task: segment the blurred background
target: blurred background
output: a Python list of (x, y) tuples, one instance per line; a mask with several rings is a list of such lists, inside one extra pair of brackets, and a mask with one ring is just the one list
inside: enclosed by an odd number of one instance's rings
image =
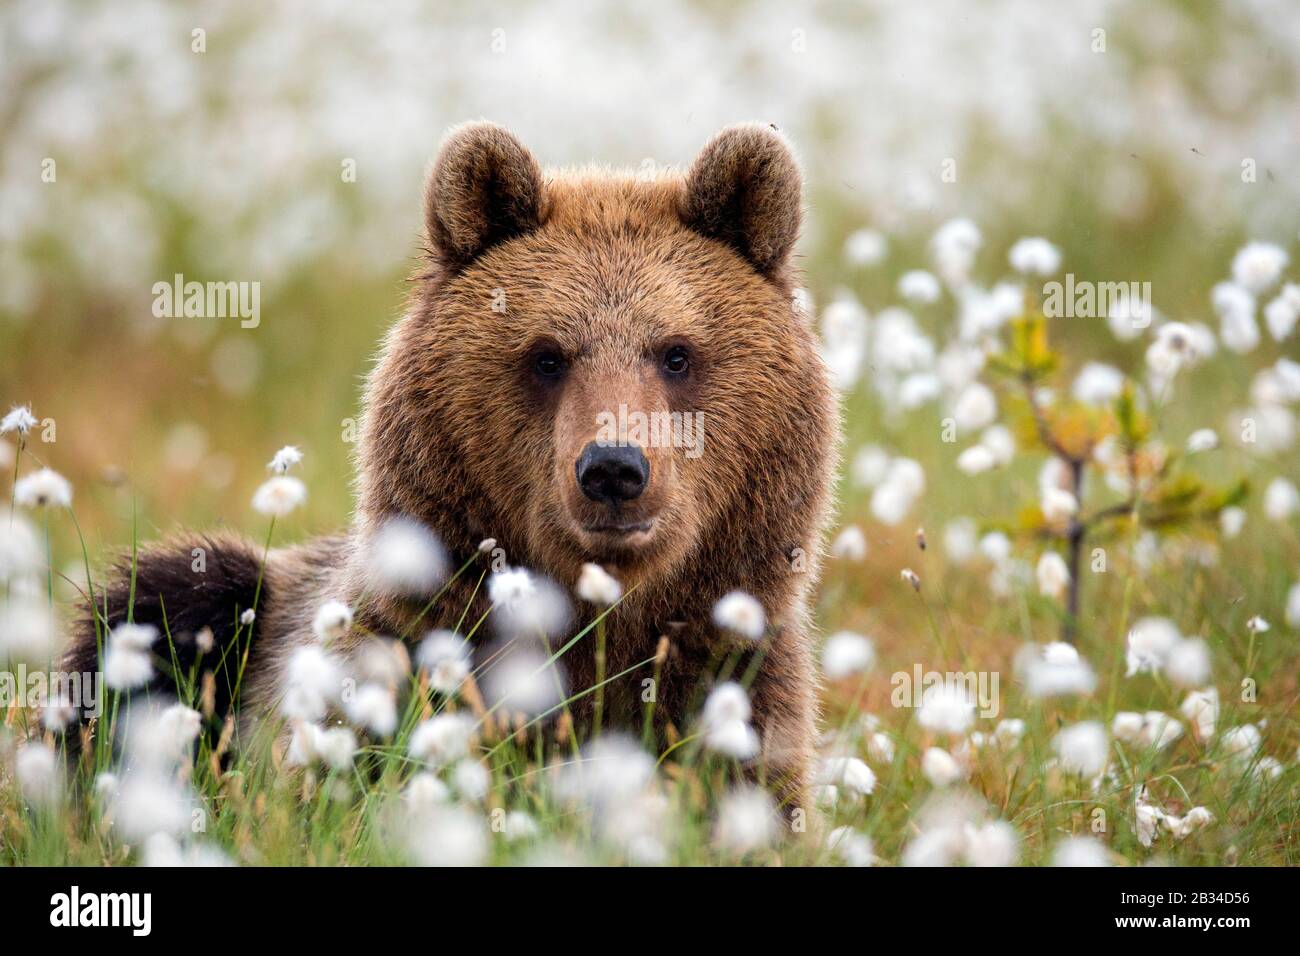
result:
[[(56, 425), (54, 442), (34, 442), (35, 455), (73, 480), (78, 517), (94, 552), (128, 543), (135, 512), (143, 539), (180, 524), (258, 526), (247, 504), (273, 451), (287, 442), (303, 447), (310, 502), (284, 529), (289, 538), (341, 526), (350, 511), (350, 425), (375, 344), (399, 312), (419, 251), (422, 174), (446, 126), (482, 116), (511, 126), (548, 166), (598, 161), (637, 168), (685, 164), (719, 126), (746, 119), (774, 123), (794, 139), (809, 176), (809, 217), (799, 251), (815, 307), (850, 294), (872, 313), (897, 303), (899, 275), (929, 265), (927, 242), (950, 217), (970, 217), (984, 234), (975, 270), (988, 285), (1010, 275), (1006, 251), (1019, 236), (1046, 236), (1064, 253), (1063, 270), (1094, 281), (1151, 281), (1155, 306), (1167, 318), (1216, 324), (1210, 296), (1243, 241), (1262, 238), (1295, 254), (1300, 223), (1300, 9), (1294, 0), (1118, 0), (939, 2), (678, 2), (600, 7), (575, 0), (464, 5), (333, 0), (190, 4), (155, 0), (6, 0), (0, 17), (0, 404), (27, 403)], [(922, 519), (936, 527), (952, 515), (1005, 507), (1017, 482), (1033, 487), (1034, 468), (974, 488), (950, 466), (958, 449), (938, 443), (933, 406), (900, 411), (870, 389), (868, 375), (846, 394), (847, 456), (868, 439), (922, 462), (931, 473)], [(1245, 402), (1254, 374), (1297, 348), (1266, 336), (1252, 355), (1226, 354), (1169, 406), (1174, 429), (1225, 428), (1229, 410)], [(187, 280), (260, 282), (260, 326), (244, 330), (236, 319), (154, 317), (152, 286), (180, 272)], [(1073, 368), (1091, 359), (1140, 372), (1143, 348), (1118, 340), (1102, 322), (1077, 322), (1060, 328)], [(947, 297), (915, 312), (924, 333), (943, 338), (957, 321), (958, 306)], [(1284, 449), (1226, 464), (1225, 472), (1295, 473)], [(863, 517), (866, 505), (848, 489), (845, 511)], [(889, 545), (889, 529), (874, 528), (872, 543)]]

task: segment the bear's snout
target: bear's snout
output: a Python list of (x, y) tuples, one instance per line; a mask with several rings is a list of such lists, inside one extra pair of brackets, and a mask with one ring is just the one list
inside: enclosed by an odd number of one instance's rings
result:
[(641, 496), (649, 481), (650, 464), (640, 446), (634, 443), (609, 445), (593, 441), (584, 447), (575, 464), (575, 476), (582, 493), (590, 500), (616, 507)]

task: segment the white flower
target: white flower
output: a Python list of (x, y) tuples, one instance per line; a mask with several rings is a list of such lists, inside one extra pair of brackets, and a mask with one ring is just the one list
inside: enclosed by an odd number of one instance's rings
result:
[[(39, 571), (43, 563), (43, 547), (32, 525), (21, 515), (11, 512), (8, 516), (0, 516), (0, 583), (11, 583), (26, 575), (32, 575)], [(4, 638), (0, 637), (0, 647)]]
[(286, 474), (292, 467), (300, 463), (303, 458), (302, 452), (296, 446), (283, 446), (275, 455), (267, 467), (271, 471), (280, 475)]
[(314, 743), (316, 756), (331, 769), (340, 772), (350, 769), (358, 748), (356, 738), (351, 729), (346, 727), (332, 727), (317, 734)]
[(865, 445), (854, 456), (850, 470), (854, 484), (860, 487), (875, 487), (885, 479), (890, 463), (890, 455), (877, 445)]
[(931, 686), (923, 694), (918, 720), (922, 727), (942, 733), (957, 735), (965, 733), (973, 723), (975, 715), (975, 704), (964, 690), (955, 684), (944, 683)]
[(865, 536), (861, 529), (856, 525), (849, 525), (837, 536), (831, 546), (831, 555), (836, 558), (840, 558), (851, 561), (861, 561), (865, 558), (867, 551), (867, 544)]
[(430, 597), (447, 576), (447, 558), (439, 541), (428, 528), (413, 519), (399, 516), (386, 520), (369, 541), (366, 556), (370, 584), (379, 592), (413, 598)]
[(282, 517), (289, 514), (306, 501), (307, 489), (301, 480), (285, 475), (276, 475), (259, 486), (252, 499), (252, 508), (262, 515), (273, 517)]
[(840, 631), (828, 638), (823, 648), (822, 655), (823, 671), (829, 679), (836, 680), (869, 670), (873, 665), (875, 657), (874, 648), (870, 639), (859, 634), (847, 631)]
[(877, 781), (874, 773), (861, 759), (854, 757), (830, 757), (821, 762), (814, 778), (814, 784), (835, 786), (841, 792), (846, 791), (858, 797), (870, 795), (874, 790)]
[(397, 846), (417, 865), (432, 867), (459, 867), (478, 866), (485, 862), (490, 848), (489, 833), (482, 815), (455, 805), (446, 804), (420, 808), (410, 813), (405, 832), (396, 839)]
[(831, 851), (832, 855), (847, 865), (853, 867), (869, 867), (876, 861), (873, 843), (869, 837), (859, 833), (848, 826), (834, 828), (827, 836), (827, 846)]
[(622, 595), (622, 587), (618, 581), (597, 564), (591, 563), (584, 563), (575, 591), (582, 600), (601, 606), (609, 606), (615, 604)]
[(982, 243), (982, 237), (977, 226), (968, 219), (958, 218), (944, 223), (931, 238), (931, 252), (937, 268), (944, 281), (951, 287), (960, 287), (966, 285), (978, 250)]
[(962, 779), (964, 774), (956, 759), (946, 750), (936, 747), (930, 747), (923, 754), (921, 764), (922, 773), (931, 784), (936, 787), (946, 787)]
[(1211, 687), (1189, 692), (1179, 710), (1190, 721), (1199, 740), (1206, 741), (1213, 737), (1219, 713), (1219, 696), (1216, 688)]
[(1274, 340), (1280, 342), (1289, 337), (1292, 333), (1300, 316), (1300, 308), (1293, 299), (1284, 294), (1275, 298), (1267, 304), (1264, 310), (1265, 324)]
[(1087, 362), (1073, 383), (1072, 390), (1073, 397), (1080, 402), (1093, 405), (1108, 405), (1118, 397), (1122, 390), (1124, 382), (1124, 374), (1111, 365), (1095, 362)]
[(141, 856), (141, 865), (145, 867), (192, 868), (209, 868), (234, 866), (233, 862), (218, 848), (206, 844), (196, 843), (188, 843), (183, 846), (169, 833), (154, 833), (145, 839)]
[(1264, 512), (1271, 521), (1282, 522), (1287, 521), (1300, 507), (1300, 493), (1292, 482), (1282, 478), (1274, 478), (1266, 488), (1263, 503)]
[(1015, 865), (1019, 850), (1019, 837), (1015, 830), (1008, 822), (1000, 821), (991, 821), (979, 826), (969, 823), (965, 825), (965, 836), (966, 840), (965, 857), (969, 865), (977, 867), (1007, 867)]
[(551, 783), (556, 796), (565, 803), (582, 803), (590, 807), (601, 809), (625, 804), (645, 791), (655, 777), (655, 761), (638, 743), (625, 735), (606, 734), (584, 745), (577, 761), (569, 761), (551, 769)]
[(1228, 539), (1236, 538), (1240, 533), (1248, 516), (1244, 509), (1232, 506), (1223, 509), (1220, 513), (1220, 527), (1224, 537)]
[(1262, 737), (1258, 727), (1252, 724), (1245, 724), (1228, 729), (1220, 737), (1220, 746), (1228, 757), (1235, 762), (1241, 764), (1249, 763), (1260, 748), (1262, 741)]
[(898, 292), (901, 297), (915, 303), (922, 304), (931, 304), (939, 300), (941, 291), (939, 282), (933, 274), (923, 270), (911, 270), (901, 276), (898, 283)]
[(1053, 867), (1103, 867), (1111, 865), (1105, 845), (1095, 839), (1087, 837), (1069, 837), (1057, 843), (1053, 853)]
[(1246, 627), (1249, 632), (1255, 634), (1259, 634), (1267, 632), (1270, 628), (1269, 623), (1259, 615), (1255, 615), (1246, 622)]
[(969, 447), (961, 452), (956, 461), (957, 468), (964, 473), (970, 475), (977, 475), (992, 469), (996, 464), (994, 453), (982, 444)]
[(1008, 259), (1013, 269), (1022, 274), (1030, 275), (1047, 276), (1056, 273), (1060, 266), (1061, 256), (1059, 249), (1046, 239), (1035, 237), (1019, 239), (1009, 250)]
[(104, 682), (110, 689), (123, 691), (137, 688), (146, 684), (152, 679), (154, 672), (150, 654), (146, 651), (140, 650), (125, 642), (115, 640), (111, 634), (103, 657)]
[(1088, 663), (1081, 658), (1073, 646), (1059, 641), (1040, 646), (1032, 644), (1026, 646), (1016, 655), (1016, 665), (1025, 681), (1027, 695), (1037, 699), (1057, 696), (1090, 694), (1096, 688), (1096, 676)]
[(868, 757), (882, 764), (893, 764), (896, 750), (893, 738), (885, 732), (875, 732), (867, 739), (867, 751)]
[(720, 801), (714, 833), (714, 841), (722, 850), (739, 855), (766, 847), (774, 841), (778, 832), (775, 811), (770, 797), (765, 791), (752, 787), (744, 787), (732, 790)]
[(1025, 722), (1021, 719), (1003, 719), (995, 726), (994, 736), (1000, 746), (1004, 749), (1013, 749), (1018, 745), (1025, 733)]
[(1015, 439), (1010, 429), (1003, 425), (995, 424), (985, 429), (981, 437), (980, 444), (992, 454), (996, 465), (1008, 465), (1014, 457), (1016, 450)]
[(1105, 730), (1099, 722), (1086, 721), (1065, 727), (1054, 738), (1053, 745), (1064, 770), (1088, 778), (1096, 777), (1105, 769), (1108, 753), (1108, 742)]
[(1139, 620), (1129, 632), (1127, 652), (1127, 676), (1131, 677), (1139, 673), (1158, 671), (1162, 669), (1170, 653), (1182, 638), (1177, 629), (1168, 619), (1157, 617), (1147, 617)]
[(1139, 842), (1145, 847), (1150, 847), (1153, 841), (1157, 838), (1160, 823), (1164, 817), (1164, 812), (1158, 807), (1146, 801), (1146, 787), (1140, 787), (1135, 794), (1135, 829)]
[(112, 816), (116, 828), (128, 842), (140, 842), (157, 833), (179, 835), (189, 830), (196, 801), (193, 792), (178, 783), (168, 775), (149, 769), (125, 773), (112, 803)]
[(534, 818), (526, 812), (518, 810), (512, 810), (502, 816), (499, 831), (507, 841), (514, 842), (532, 839), (540, 833), (540, 829)]
[(463, 713), (443, 713), (435, 716), (417, 726), (408, 743), (409, 754), (436, 767), (453, 762), (468, 755), (469, 747), (476, 729), (476, 722), (471, 715)]
[(467, 643), (455, 632), (448, 630), (437, 630), (430, 633), (421, 644), (417, 656), (418, 664), (428, 672), (431, 687), (442, 694), (454, 694), (470, 674), (471, 660)]
[(1112, 722), (1111, 732), (1117, 739), (1129, 743), (1136, 743), (1141, 737), (1145, 721), (1142, 714), (1135, 712), (1122, 711), (1116, 713)]
[(897, 458), (890, 461), (883, 479), (873, 492), (870, 507), (874, 516), (884, 524), (895, 525), (903, 520), (916, 500), (924, 491), (925, 479), (924, 471), (920, 464), (913, 460), (905, 458)]
[(252, 625), (256, 619), (256, 613), (254, 609), (248, 608), (241, 613), (239, 620), (240, 620), (240, 624), (246, 627)]
[(1285, 616), (1288, 626), (1294, 629), (1300, 629), (1300, 581), (1292, 585), (1288, 592)]
[(343, 685), (343, 668), (338, 658), (324, 650), (322, 646), (313, 644), (299, 647), (293, 650), (289, 657), (285, 670), (284, 693), (281, 703), (281, 712), (288, 718), (317, 722), (323, 719), (330, 704), (338, 699)]
[(54, 751), (43, 743), (32, 742), (18, 748), (14, 758), (14, 772), (23, 796), (31, 805), (40, 808), (48, 808), (58, 803), (62, 795), (63, 771), (58, 758)]
[(340, 639), (350, 631), (353, 619), (353, 613), (347, 605), (338, 601), (328, 601), (320, 606), (313, 620), (313, 632), (318, 640), (324, 643)]
[(30, 406), (13, 406), (10, 410), (0, 421), (0, 434), (15, 432), (20, 436), (20, 445), (22, 444), (21, 438), (26, 436), (30, 429), (39, 423), (32, 413)]
[(720, 628), (732, 631), (751, 640), (756, 641), (763, 637), (765, 626), (765, 615), (761, 604), (752, 595), (739, 591), (732, 591), (716, 602), (713, 609), (713, 621)]
[(847, 238), (844, 249), (845, 258), (853, 265), (874, 265), (882, 262), (887, 253), (887, 243), (885, 237), (877, 231), (863, 228), (854, 232)]
[(462, 759), (456, 763), (451, 772), (452, 787), (462, 800), (474, 803), (481, 802), (489, 793), (491, 780), (489, 771), (480, 762), (470, 759)]
[(1217, 434), (1214, 430), (1207, 428), (1195, 430), (1188, 438), (1186, 447), (1189, 454), (1199, 453), (1215, 449), (1219, 446), (1219, 439)]
[(1046, 521), (1052, 525), (1063, 524), (1077, 514), (1079, 506), (1077, 498), (1071, 492), (1052, 487), (1042, 489), (1040, 508)]
[(759, 742), (757, 735), (749, 725), (751, 707), (746, 690), (738, 683), (728, 680), (711, 689), (703, 709), (701, 720), (704, 730), (704, 743), (709, 749), (739, 760), (747, 760), (758, 754)]
[(1069, 569), (1061, 555), (1053, 551), (1048, 551), (1041, 556), (1036, 568), (1036, 575), (1040, 594), (1059, 600), (1064, 594), (1066, 588), (1070, 581)]
[(388, 738), (395, 732), (398, 722), (396, 703), (393, 693), (387, 688), (373, 683), (366, 683), (357, 688), (353, 693), (350, 700), (345, 701), (345, 710), (351, 723), (379, 738)]
[[(37, 601), (33, 598), (21, 599), (15, 594), (14, 599), (7, 603), (0, 603), (0, 662), (23, 662), (36, 667), (44, 667), (57, 655), (60, 643), (57, 621), (51, 609), (44, 600)], [(0, 527), (6, 520), (0, 516)]]
[(163, 708), (152, 708), (143, 714), (134, 714), (128, 729), (127, 749), (136, 766), (147, 766), (165, 774), (192, 761), (193, 747), (202, 729), (202, 716), (196, 711), (182, 704), (176, 703)]
[(944, 549), (950, 560), (959, 565), (964, 564), (973, 557), (978, 547), (977, 527), (974, 521), (968, 518), (957, 518), (945, 525), (943, 537)]
[(1209, 647), (1203, 640), (1192, 638), (1177, 642), (1169, 652), (1164, 665), (1165, 672), (1175, 686), (1189, 688), (1203, 685), (1210, 678), (1211, 666)]
[(67, 480), (49, 468), (43, 468), (19, 479), (14, 485), (13, 494), (15, 502), (20, 506), (29, 508), (70, 507), (72, 496), (72, 488)]
[(430, 771), (420, 771), (412, 776), (402, 794), (403, 799), (411, 806), (417, 808), (426, 808), (447, 802), (451, 799), (450, 788)]
[(1288, 256), (1285, 250), (1272, 243), (1253, 241), (1239, 249), (1232, 262), (1232, 275), (1235, 282), (1248, 291), (1256, 295), (1265, 291), (1277, 281), (1288, 262)]
[(981, 429), (992, 423), (998, 413), (996, 399), (991, 389), (980, 383), (976, 382), (966, 386), (958, 396), (953, 407), (953, 417), (958, 430), (964, 432)]
[(900, 578), (915, 590), (919, 591), (921, 583), (919, 576), (910, 568), (905, 568), (900, 571)]
[(1214, 816), (1208, 809), (1202, 806), (1194, 806), (1181, 818), (1166, 813), (1163, 822), (1173, 837), (1177, 840), (1182, 840), (1197, 830), (1207, 826), (1214, 821)]
[(507, 638), (524, 637), (547, 639), (558, 634), (567, 626), (571, 616), (571, 608), (565, 592), (550, 579), (532, 574), (524, 568), (507, 568), (490, 575), (488, 581), (489, 597), (493, 603), (495, 622), (498, 631)]
[(565, 676), (559, 663), (551, 662), (538, 650), (524, 648), (507, 651), (503, 659), (493, 665), (486, 673), (483, 680), (484, 689), (489, 705), (495, 708), (507, 708), (508, 713), (542, 714), (564, 699)]

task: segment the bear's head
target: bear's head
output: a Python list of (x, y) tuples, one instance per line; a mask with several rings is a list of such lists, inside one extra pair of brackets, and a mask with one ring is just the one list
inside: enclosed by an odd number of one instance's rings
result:
[(723, 562), (739, 587), (750, 572), (779, 566), (788, 577), (795, 551), (813, 557), (827, 504), (834, 443), (834, 404), (808, 319), (794, 306), (791, 256), (801, 217), (801, 172), (784, 139), (770, 127), (729, 127), (707, 144), (686, 173), (621, 174), (595, 168), (544, 173), (533, 156), (508, 130), (475, 122), (448, 133), (429, 175), (425, 207), (429, 265), (417, 275), (411, 307), (391, 333), (369, 383), (361, 463), (360, 513), (364, 524), (401, 512), (427, 521), (453, 550), (464, 555), (486, 537), (496, 537), (511, 564), (526, 565), (571, 583), (586, 560), (603, 563), (628, 583), (703, 561)]

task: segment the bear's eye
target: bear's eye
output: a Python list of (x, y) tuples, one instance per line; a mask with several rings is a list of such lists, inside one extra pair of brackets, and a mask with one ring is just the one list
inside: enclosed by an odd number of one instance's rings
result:
[(678, 345), (671, 348), (666, 352), (663, 363), (664, 370), (669, 374), (675, 376), (685, 375), (689, 369), (690, 364), (688, 350), (683, 346)]
[(564, 370), (564, 362), (562, 357), (556, 352), (548, 350), (538, 353), (534, 359), (533, 367), (536, 374), (544, 378), (552, 379), (561, 375)]

